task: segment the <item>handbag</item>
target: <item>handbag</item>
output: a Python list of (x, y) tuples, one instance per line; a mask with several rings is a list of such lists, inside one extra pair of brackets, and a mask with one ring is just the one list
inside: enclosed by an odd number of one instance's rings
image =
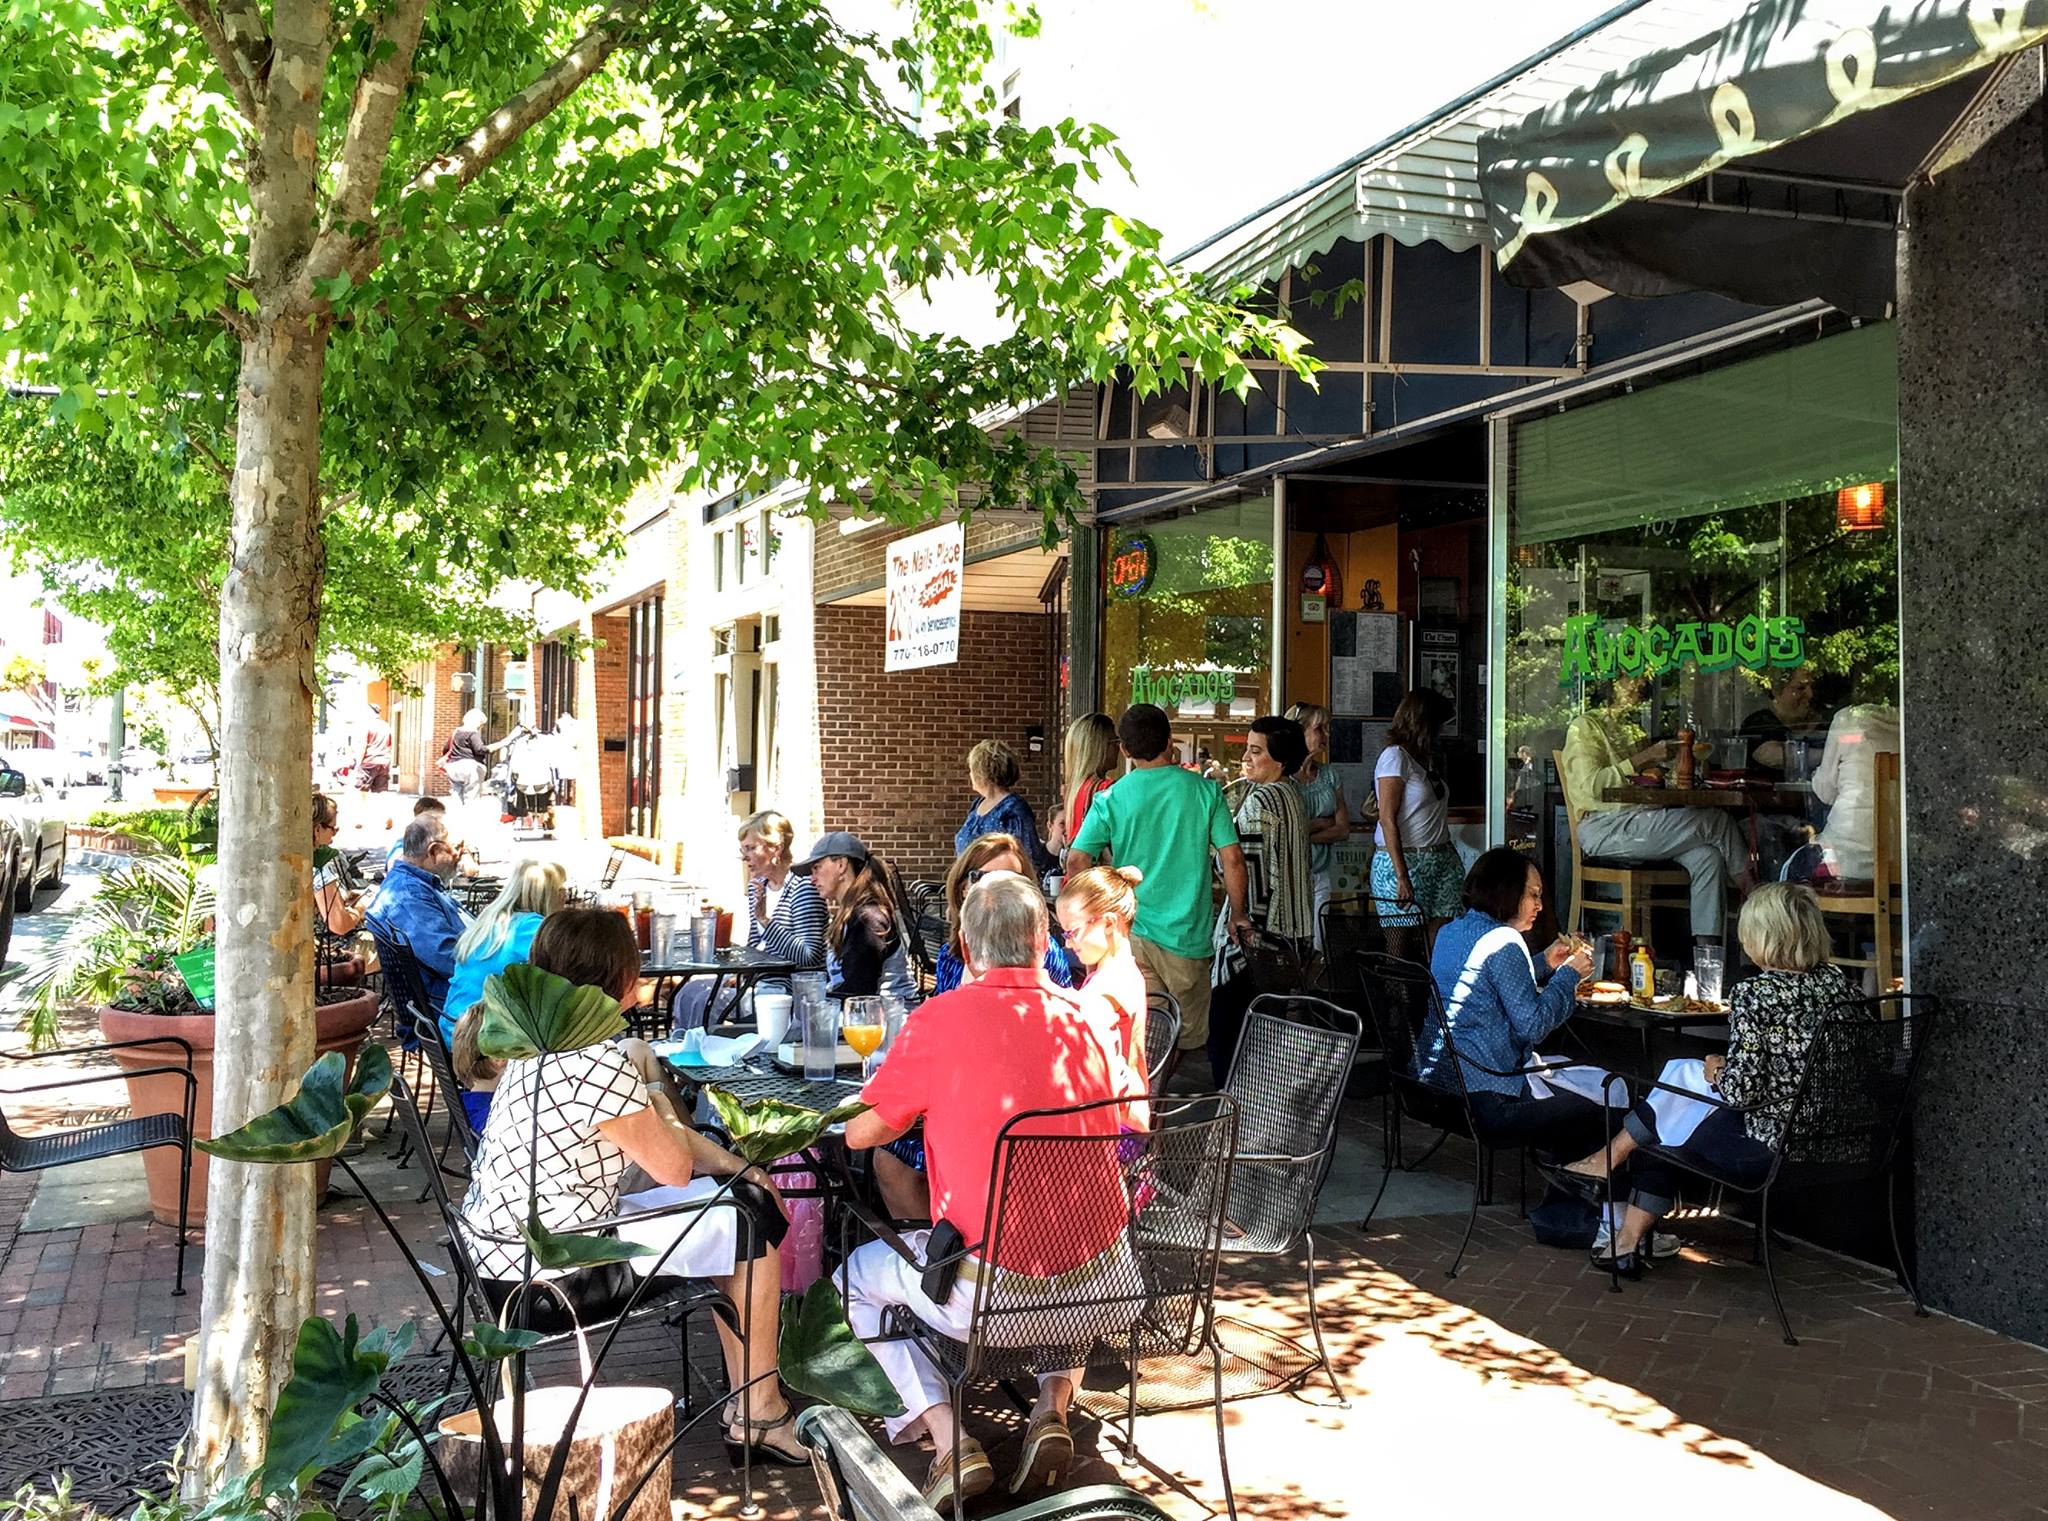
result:
[[(568, 1426), (582, 1391), (581, 1385), (538, 1386), (524, 1394), (522, 1517), (533, 1517), (541, 1484), (559, 1446), (571, 1444), (558, 1495), (577, 1497), (577, 1516), (593, 1521), (612, 1521), (616, 1506), (638, 1486), (631, 1509), (619, 1515), (618, 1521), (670, 1521), (675, 1395), (663, 1386), (601, 1385), (591, 1387), (572, 1431)], [(473, 1499), (479, 1491), (484, 1457), (481, 1411), (471, 1410), (443, 1417), (438, 1424), (444, 1463), (458, 1496)], [(531, 1286), (551, 1291), (573, 1320), (582, 1384), (591, 1383), (593, 1367), (587, 1336), (562, 1290), (550, 1281), (538, 1280)], [(509, 1454), (513, 1403), (509, 1397), (495, 1402), (493, 1417), (500, 1441)], [(504, 1330), (514, 1295), (498, 1316)]]

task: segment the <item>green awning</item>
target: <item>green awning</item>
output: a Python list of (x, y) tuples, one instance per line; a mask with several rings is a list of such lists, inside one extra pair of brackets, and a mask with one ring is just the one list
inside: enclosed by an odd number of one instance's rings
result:
[(1861, 482), (1895, 480), (1898, 457), (1896, 325), (1884, 322), (1517, 425), (1513, 451), (1513, 534), (1519, 544), (1578, 538), (1829, 492)]
[[(1618, 210), (1672, 194), (1720, 170), (1756, 168), (1750, 161), (1818, 133), (1932, 91), (2048, 39), (2048, 0), (2003, 4), (1982, 0), (1920, 0), (1911, 4), (1878, 4), (1871, 0), (1766, 0), (1742, 8), (1725, 26), (1642, 57), (1505, 129), (1482, 135), (1478, 146), (1480, 183), (1497, 260), (1509, 275), (1542, 244)], [(1902, 187), (1920, 166), (1911, 154), (1927, 146), (1923, 133), (1901, 133), (1893, 155), (1880, 138), (1849, 171), (1827, 177), (1826, 184)], [(1823, 225), (1830, 209), (1824, 196), (1809, 194), (1811, 226)], [(1626, 263), (1626, 251), (1608, 248), (1606, 260)], [(1711, 219), (1725, 225), (1758, 220), (1736, 216)], [(1668, 244), (1668, 229), (1653, 236)]]

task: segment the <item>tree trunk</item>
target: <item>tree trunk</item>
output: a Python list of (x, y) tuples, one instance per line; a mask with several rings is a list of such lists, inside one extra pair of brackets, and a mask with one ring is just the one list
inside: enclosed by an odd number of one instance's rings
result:
[[(289, 1099), (313, 1057), (315, 1042), (311, 878), (311, 749), (318, 611), (324, 564), (319, 528), (320, 395), (328, 330), (327, 320), (290, 311), (264, 314), (243, 341), (230, 565), (221, 602), (220, 886), (217, 925), (219, 1018), (213, 1112), (223, 1132)], [(216, 1162), (211, 1165), (199, 1369), (186, 1479), (188, 1493), (208, 1494), (221, 1477), (261, 1464), (276, 1393), (288, 1377), (297, 1327), (311, 1313), (315, 1271), (312, 1167)]]

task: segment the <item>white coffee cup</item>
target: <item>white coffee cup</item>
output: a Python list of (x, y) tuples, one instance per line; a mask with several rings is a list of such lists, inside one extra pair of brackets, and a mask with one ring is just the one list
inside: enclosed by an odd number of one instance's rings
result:
[(758, 1031), (771, 1047), (781, 1043), (789, 1027), (794, 1000), (791, 994), (756, 992), (752, 1000)]

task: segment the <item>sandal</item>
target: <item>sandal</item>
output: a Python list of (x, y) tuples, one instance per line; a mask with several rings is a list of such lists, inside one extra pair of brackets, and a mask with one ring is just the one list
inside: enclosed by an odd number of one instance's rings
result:
[(784, 1466), (805, 1466), (811, 1461), (811, 1451), (796, 1434), (794, 1409), (787, 1408), (773, 1420), (758, 1420), (742, 1423), (736, 1420), (725, 1426), (724, 1445), (729, 1465), (739, 1467), (750, 1448), (755, 1457)]

